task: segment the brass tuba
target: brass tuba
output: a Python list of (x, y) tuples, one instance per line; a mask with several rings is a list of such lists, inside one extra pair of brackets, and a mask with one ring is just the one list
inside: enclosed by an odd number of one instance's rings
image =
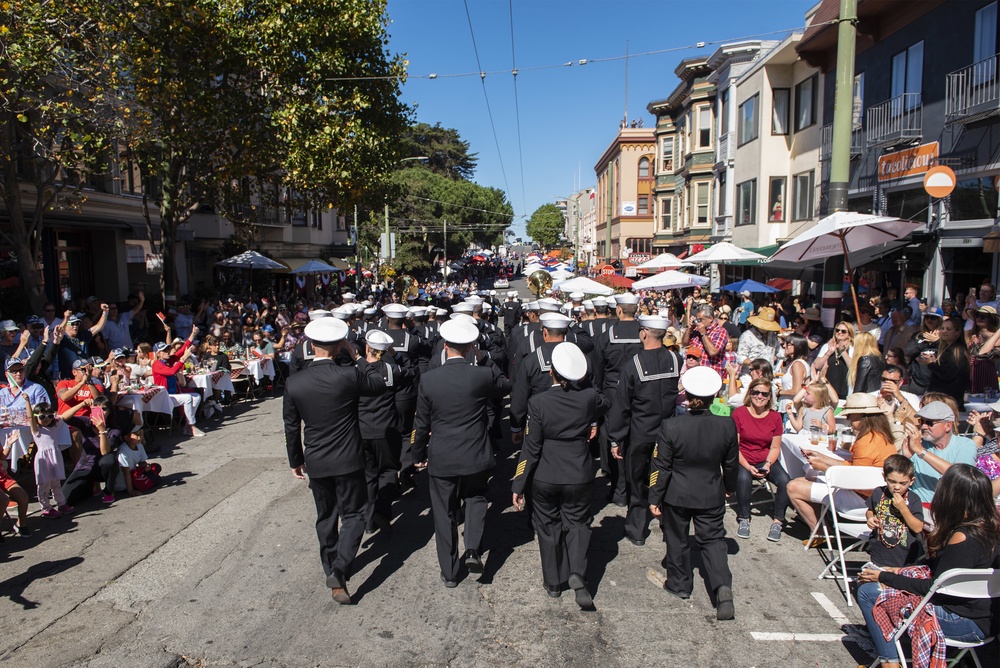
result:
[(409, 275), (401, 275), (394, 280), (393, 288), (399, 297), (401, 303), (405, 303), (409, 296), (416, 298), (418, 294), (418, 281), (413, 277)]
[(527, 278), (528, 288), (537, 298), (541, 298), (546, 290), (550, 289), (553, 283), (551, 275), (548, 271), (539, 269), (531, 273)]

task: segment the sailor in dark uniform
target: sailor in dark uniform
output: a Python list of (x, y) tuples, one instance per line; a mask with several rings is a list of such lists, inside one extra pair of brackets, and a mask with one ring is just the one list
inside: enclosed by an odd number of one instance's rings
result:
[[(616, 390), (620, 371), (627, 361), (642, 349), (642, 343), (639, 335), (640, 325), (635, 319), (639, 297), (632, 293), (623, 293), (615, 297), (618, 320), (610, 321), (607, 331), (596, 340), (593, 358), (594, 365), (595, 385), (603, 391), (613, 405), (613, 410), (608, 414), (616, 412)], [(606, 419), (600, 430), (599, 439), (601, 466), (609, 475), (612, 490), (609, 500), (619, 506), (624, 507), (628, 504), (624, 459), (615, 459), (611, 454), (611, 445), (607, 431), (608, 425)]]
[(720, 375), (709, 367), (694, 367), (684, 374), (683, 382), (688, 398), (688, 413), (664, 420), (658, 433), (650, 481), (649, 503), (652, 514), (661, 518), (667, 546), (666, 559), (667, 579), (664, 586), (667, 591), (683, 599), (689, 598), (693, 589), (693, 577), (689, 546), (689, 528), (693, 521), (696, 541), (701, 552), (703, 565), (701, 569), (717, 601), (717, 620), (734, 619), (732, 575), (728, 565), (724, 522), (726, 492), (735, 493), (739, 463), (739, 450), (736, 426), (732, 419), (712, 415), (709, 409), (722, 384)]
[[(486, 496), (491, 470), (494, 464), (493, 449), (488, 433), (487, 403), (492, 399), (505, 396), (510, 391), (510, 384), (497, 367), (473, 348), (481, 333), (475, 325), (462, 318), (442, 323), (440, 333), (447, 343), (447, 362), (442, 366), (428, 371), (420, 384), (413, 436), (413, 456), (418, 468), (428, 467), (429, 487), (441, 577), (448, 588), (457, 586), (460, 573), (457, 533), (460, 502), (464, 501), (464, 536), (465, 550), (462, 561), (471, 573), (482, 573), (483, 565), (480, 554), (487, 508)], [(464, 356), (470, 353), (486, 366), (471, 365)]]
[[(316, 356), (314, 347), (307, 336), (303, 341), (296, 345), (290, 358), (289, 367), (289, 376), (297, 372), (308, 366)], [(332, 315), (330, 311), (322, 309), (318, 309), (309, 311), (308, 315), (310, 322)]]
[(378, 369), (388, 390), (385, 394), (371, 397), (361, 397), (359, 404), (359, 418), (361, 434), (365, 451), (369, 507), (366, 529), (370, 532), (377, 528), (385, 535), (391, 532), (391, 504), (398, 490), (398, 475), (401, 467), (400, 460), (402, 446), (401, 421), (395, 405), (394, 394), (413, 379), (401, 373), (392, 348), (392, 338), (384, 332), (374, 329), (366, 334), (366, 360)]
[(543, 313), (540, 317), (542, 328), (543, 342), (536, 348), (534, 353), (525, 357), (518, 367), (517, 375), (514, 379), (510, 399), (510, 426), (512, 443), (516, 447), (521, 445), (523, 438), (523, 430), (526, 420), (529, 400), (532, 396), (548, 390), (553, 385), (550, 372), (552, 350), (560, 343), (564, 342), (571, 322), (570, 318), (556, 313)]
[(350, 348), (350, 353), (357, 361), (357, 366), (345, 367), (334, 364), (333, 360), (346, 345), (347, 327), (342, 321), (332, 318), (320, 318), (308, 324), (304, 332), (314, 345), (315, 357), (309, 366), (288, 379), (283, 400), (283, 418), (288, 459), (295, 478), (308, 479), (317, 512), (316, 530), (319, 539), (321, 559), (334, 600), (341, 604), (352, 603), (345, 583), (363, 537), (368, 496), (365, 475), (365, 461), (358, 421), (358, 404), (360, 396), (374, 396), (385, 392), (386, 388), (378, 369), (359, 356), (356, 350)]
[(644, 315), (637, 318), (641, 328), (639, 334), (643, 348), (624, 364), (619, 375), (615, 403), (616, 410), (608, 416), (608, 429), (612, 456), (617, 459), (624, 459), (627, 478), (628, 506), (625, 527), (626, 538), (635, 545), (643, 545), (647, 536), (650, 517), (648, 506), (648, 488), (649, 470), (657, 432), (664, 419), (674, 416), (682, 363), (678, 355), (663, 346), (663, 340), (669, 323), (665, 317)]
[(521, 305), (517, 298), (517, 291), (511, 291), (507, 293), (507, 300), (503, 303), (499, 309), (499, 313), (503, 321), (503, 330), (505, 335), (509, 337), (510, 333), (516, 325), (520, 322), (521, 314)]
[(550, 388), (530, 398), (525, 439), (512, 485), (512, 501), (516, 509), (523, 510), (529, 480), (533, 499), (532, 520), (538, 538), (544, 585), (549, 596), (558, 597), (566, 583), (575, 591), (576, 601), (581, 608), (591, 608), (594, 604), (585, 579), (590, 538), (591, 497), (595, 471), (588, 446), (592, 426), (611, 406), (604, 396), (591, 386), (581, 388), (579, 384), (588, 374), (588, 362), (581, 350), (571, 342), (556, 344), (551, 353)]
[[(408, 330), (402, 327), (409, 309), (401, 304), (392, 303), (382, 307), (387, 319), (384, 330), (393, 340), (393, 348), (397, 353), (402, 371), (414, 376), (414, 383), (396, 393), (396, 403), (402, 422), (402, 432), (404, 436), (412, 432), (412, 421), (415, 410), (420, 357), (425, 354), (429, 357), (428, 343)], [(404, 467), (410, 463), (404, 460)]]

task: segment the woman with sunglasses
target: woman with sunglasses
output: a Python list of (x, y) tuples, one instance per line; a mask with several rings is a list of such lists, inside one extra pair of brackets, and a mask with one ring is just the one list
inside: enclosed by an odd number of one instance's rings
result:
[(815, 377), (825, 376), (839, 397), (846, 397), (849, 393), (849, 377), (854, 355), (853, 343), (856, 333), (853, 325), (845, 320), (836, 324), (833, 333), (833, 337), (821, 347), (813, 365), (813, 373)]
[(927, 392), (941, 392), (950, 396), (954, 399), (960, 411), (964, 411), (965, 393), (970, 385), (970, 355), (959, 323), (950, 318), (943, 322), (940, 331), (940, 339), (936, 351), (922, 353), (918, 359), (919, 363), (928, 366), (930, 370), (930, 380), (927, 388)]
[(1000, 350), (1000, 316), (992, 306), (984, 306), (972, 311), (975, 325), (964, 333), (970, 356), (970, 393), (979, 393), (994, 392), (998, 390), (998, 381), (996, 363)]
[(753, 480), (766, 479), (776, 486), (773, 517), (767, 536), (768, 541), (776, 542), (780, 540), (788, 505), (787, 486), (790, 478), (779, 463), (783, 424), (780, 414), (772, 409), (772, 384), (764, 378), (757, 378), (751, 382), (745, 396), (744, 405), (734, 409), (732, 416), (736, 424), (739, 441), (739, 465), (735, 497), (736, 495), (738, 525), (737, 536), (747, 540), (750, 536), (750, 512)]
[(781, 387), (778, 393), (779, 405), (778, 411), (784, 413), (792, 400), (810, 379), (810, 366), (808, 362), (810, 351), (806, 337), (797, 333), (791, 333), (784, 340), (784, 361), (781, 366), (782, 374), (780, 378)]

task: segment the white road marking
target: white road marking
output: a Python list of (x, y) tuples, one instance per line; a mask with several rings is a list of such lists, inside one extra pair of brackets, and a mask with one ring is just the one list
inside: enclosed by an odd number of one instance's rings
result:
[(845, 625), (851, 623), (848, 619), (825, 594), (817, 592), (811, 592), (811, 595), (817, 602), (830, 616), (838, 625)]
[(756, 640), (769, 641), (803, 641), (826, 642), (839, 642), (843, 640), (845, 634), (828, 634), (806, 633), (776, 632), (751, 632), (751, 636)]

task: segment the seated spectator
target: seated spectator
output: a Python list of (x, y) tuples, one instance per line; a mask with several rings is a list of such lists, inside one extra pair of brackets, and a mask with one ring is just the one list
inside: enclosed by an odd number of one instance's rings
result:
[(824, 382), (813, 382), (804, 387), (787, 408), (788, 424), (794, 432), (807, 431), (813, 427), (819, 427), (825, 435), (836, 431), (835, 417), (828, 384)]
[(2, 460), (0, 460), (0, 501), (6, 509), (10, 501), (17, 503), (17, 517), (13, 527), (14, 533), (20, 536), (28, 536), (31, 532), (27, 525), (28, 512), (30, 499), (28, 494), (10, 474), (9, 463), (12, 446), (19, 437), (16, 431), (11, 431), (7, 439), (2, 445)]
[(121, 437), (121, 442), (116, 453), (118, 463), (121, 470), (115, 488), (115, 492), (125, 492), (130, 496), (137, 496), (146, 491), (139, 488), (134, 479), (136, 471), (143, 472), (149, 468), (148, 456), (142, 444), (143, 428), (142, 423), (129, 425), (132, 429)]
[(747, 367), (748, 374), (738, 377), (741, 366), (737, 364), (730, 365), (726, 368), (729, 397), (729, 404), (734, 407), (743, 405), (745, 390), (754, 379), (765, 378), (768, 382), (773, 384), (774, 377), (772, 365), (765, 359), (759, 358), (751, 361)]
[(266, 338), (266, 329), (271, 326), (265, 326), (265, 328), (254, 331), (252, 335), (253, 344), (250, 351), (253, 356), (258, 359), (273, 359), (275, 354), (274, 345)]
[[(842, 413), (849, 421), (856, 437), (851, 449), (852, 459), (848, 461), (833, 458), (818, 451), (810, 450), (805, 452), (809, 465), (820, 474), (812, 478), (796, 478), (788, 483), (789, 497), (800, 517), (812, 531), (818, 520), (817, 513), (819, 505), (826, 496), (827, 488), (821, 479), (821, 473), (833, 466), (882, 466), (886, 458), (896, 453), (892, 431), (886, 416), (878, 406), (875, 398), (863, 393), (857, 393), (849, 396)], [(850, 490), (837, 490), (836, 504), (839, 511), (848, 511), (863, 508), (869, 493)]]
[(108, 504), (115, 500), (114, 491), (119, 471), (116, 452), (121, 440), (120, 433), (117, 429), (110, 429), (99, 414), (93, 421), (93, 427), (96, 431), (96, 438), (85, 438), (82, 442), (83, 453), (77, 462), (75, 467), (63, 483), (62, 491), (67, 503), (72, 506), (78, 505), (103, 490), (103, 503)]
[(92, 404), (100, 394), (103, 388), (92, 378), (93, 367), (89, 359), (76, 359), (71, 366), (72, 380), (60, 380), (56, 386), (59, 413), (70, 425), (85, 432), (87, 436), (93, 435), (90, 420)]
[(885, 410), (892, 420), (897, 421), (902, 424), (908, 421), (915, 421), (915, 413), (919, 410), (920, 402), (916, 395), (902, 390), (903, 373), (901, 368), (895, 365), (888, 364), (882, 372), (880, 388), (869, 393), (879, 401), (879, 405)]
[(127, 364), (131, 370), (130, 379), (138, 380), (141, 385), (147, 386), (152, 383), (152, 362), (154, 358), (153, 354), (152, 347), (149, 343), (143, 342), (137, 347), (135, 356), (133, 361)]
[(6, 375), (7, 386), (0, 388), (0, 407), (5, 407), (12, 410), (24, 410), (23, 397), (27, 397), (33, 405), (50, 402), (52, 400), (43, 386), (25, 379), (25, 362), (15, 358), (8, 358), (4, 364)]
[(1000, 429), (1000, 402), (990, 403), (991, 412), (984, 414), (973, 410), (968, 417), (968, 422), (973, 428), (972, 440), (977, 446), (976, 468), (984, 472), (991, 481), (995, 502), (1000, 512), (1000, 445), (998, 445), (998, 429)]
[(185, 391), (185, 387), (178, 383), (178, 375), (182, 370), (184, 363), (194, 354), (191, 344), (198, 331), (195, 327), (189, 335), (188, 339), (175, 350), (171, 350), (166, 343), (161, 342), (154, 345), (154, 352), (157, 358), (152, 364), (153, 383), (165, 388), (174, 400), (178, 402), (183, 409), (188, 426), (184, 433), (196, 437), (202, 437), (206, 434), (196, 426), (197, 412), (201, 402), (201, 395), (194, 392)]
[(872, 563), (881, 567), (898, 567), (915, 563), (923, 552), (919, 537), (924, 530), (923, 507), (919, 497), (910, 491), (915, 476), (912, 462), (904, 456), (896, 454), (888, 457), (883, 464), (883, 475), (887, 484), (874, 490), (867, 503), (866, 522), (872, 533), (867, 547)]
[(925, 508), (929, 508), (934, 496), (936, 486), (943, 475), (953, 464), (960, 463), (975, 466), (977, 450), (975, 443), (970, 439), (953, 432), (957, 421), (955, 412), (943, 401), (929, 401), (916, 414), (920, 424), (919, 429), (911, 424), (905, 425), (906, 435), (903, 444), (902, 454), (912, 459), (915, 469), (915, 479), (913, 490), (920, 498)]
[(940, 331), (940, 339), (936, 353), (929, 354), (925, 351), (918, 359), (919, 363), (927, 365), (930, 370), (930, 378), (927, 389), (928, 392), (943, 392), (954, 399), (960, 410), (964, 410), (964, 396), (970, 384), (970, 357), (960, 325), (949, 318), (943, 322)]
[(233, 334), (231, 330), (224, 330), (220, 338), (220, 351), (226, 354), (232, 359), (239, 359), (245, 357), (245, 352), (243, 346), (234, 342)]
[(750, 518), (752, 483), (754, 479), (766, 479), (775, 485), (776, 489), (772, 524), (767, 535), (768, 540), (776, 542), (780, 539), (788, 504), (787, 487), (790, 478), (779, 463), (783, 424), (780, 414), (772, 409), (773, 393), (771, 382), (762, 377), (750, 382), (743, 405), (734, 410), (732, 416), (736, 424), (739, 438), (739, 464), (736, 493), (738, 527), (737, 536), (745, 539), (750, 537)]
[(890, 348), (884, 355), (884, 359), (887, 365), (895, 365), (904, 371), (904, 384), (907, 378), (906, 373), (906, 357), (902, 348)]
[(775, 313), (773, 309), (763, 306), (758, 314), (749, 316), (746, 321), (748, 329), (739, 336), (737, 350), (738, 363), (745, 367), (749, 366), (752, 360), (759, 359), (765, 359), (772, 367), (784, 356), (782, 344), (778, 336), (780, 328), (775, 319)]
[[(900, 568), (890, 566), (883, 570), (863, 570), (858, 579), (857, 600), (883, 668), (898, 667), (900, 663), (895, 644), (886, 640), (886, 634), (891, 636), (899, 619), (889, 615), (890, 628), (881, 628), (873, 611), (884, 593), (908, 592), (912, 595), (899, 603), (913, 606), (928, 593), (935, 579), (951, 569), (984, 569), (1000, 567), (997, 548), (1000, 543), (1000, 518), (992, 501), (989, 481), (984, 474), (971, 466), (956, 464), (942, 477), (939, 493), (935, 496), (931, 509), (937, 523), (927, 538), (928, 558), (925, 569), (900, 572)], [(944, 637), (977, 643), (998, 632), (998, 619), (993, 599), (962, 599), (935, 593), (930, 600), (932, 613)]]
[(779, 411), (784, 413), (794, 398), (810, 379), (811, 368), (809, 362), (809, 342), (802, 334), (792, 333), (787, 336), (784, 342), (784, 361), (780, 367), (780, 388), (778, 393)]

